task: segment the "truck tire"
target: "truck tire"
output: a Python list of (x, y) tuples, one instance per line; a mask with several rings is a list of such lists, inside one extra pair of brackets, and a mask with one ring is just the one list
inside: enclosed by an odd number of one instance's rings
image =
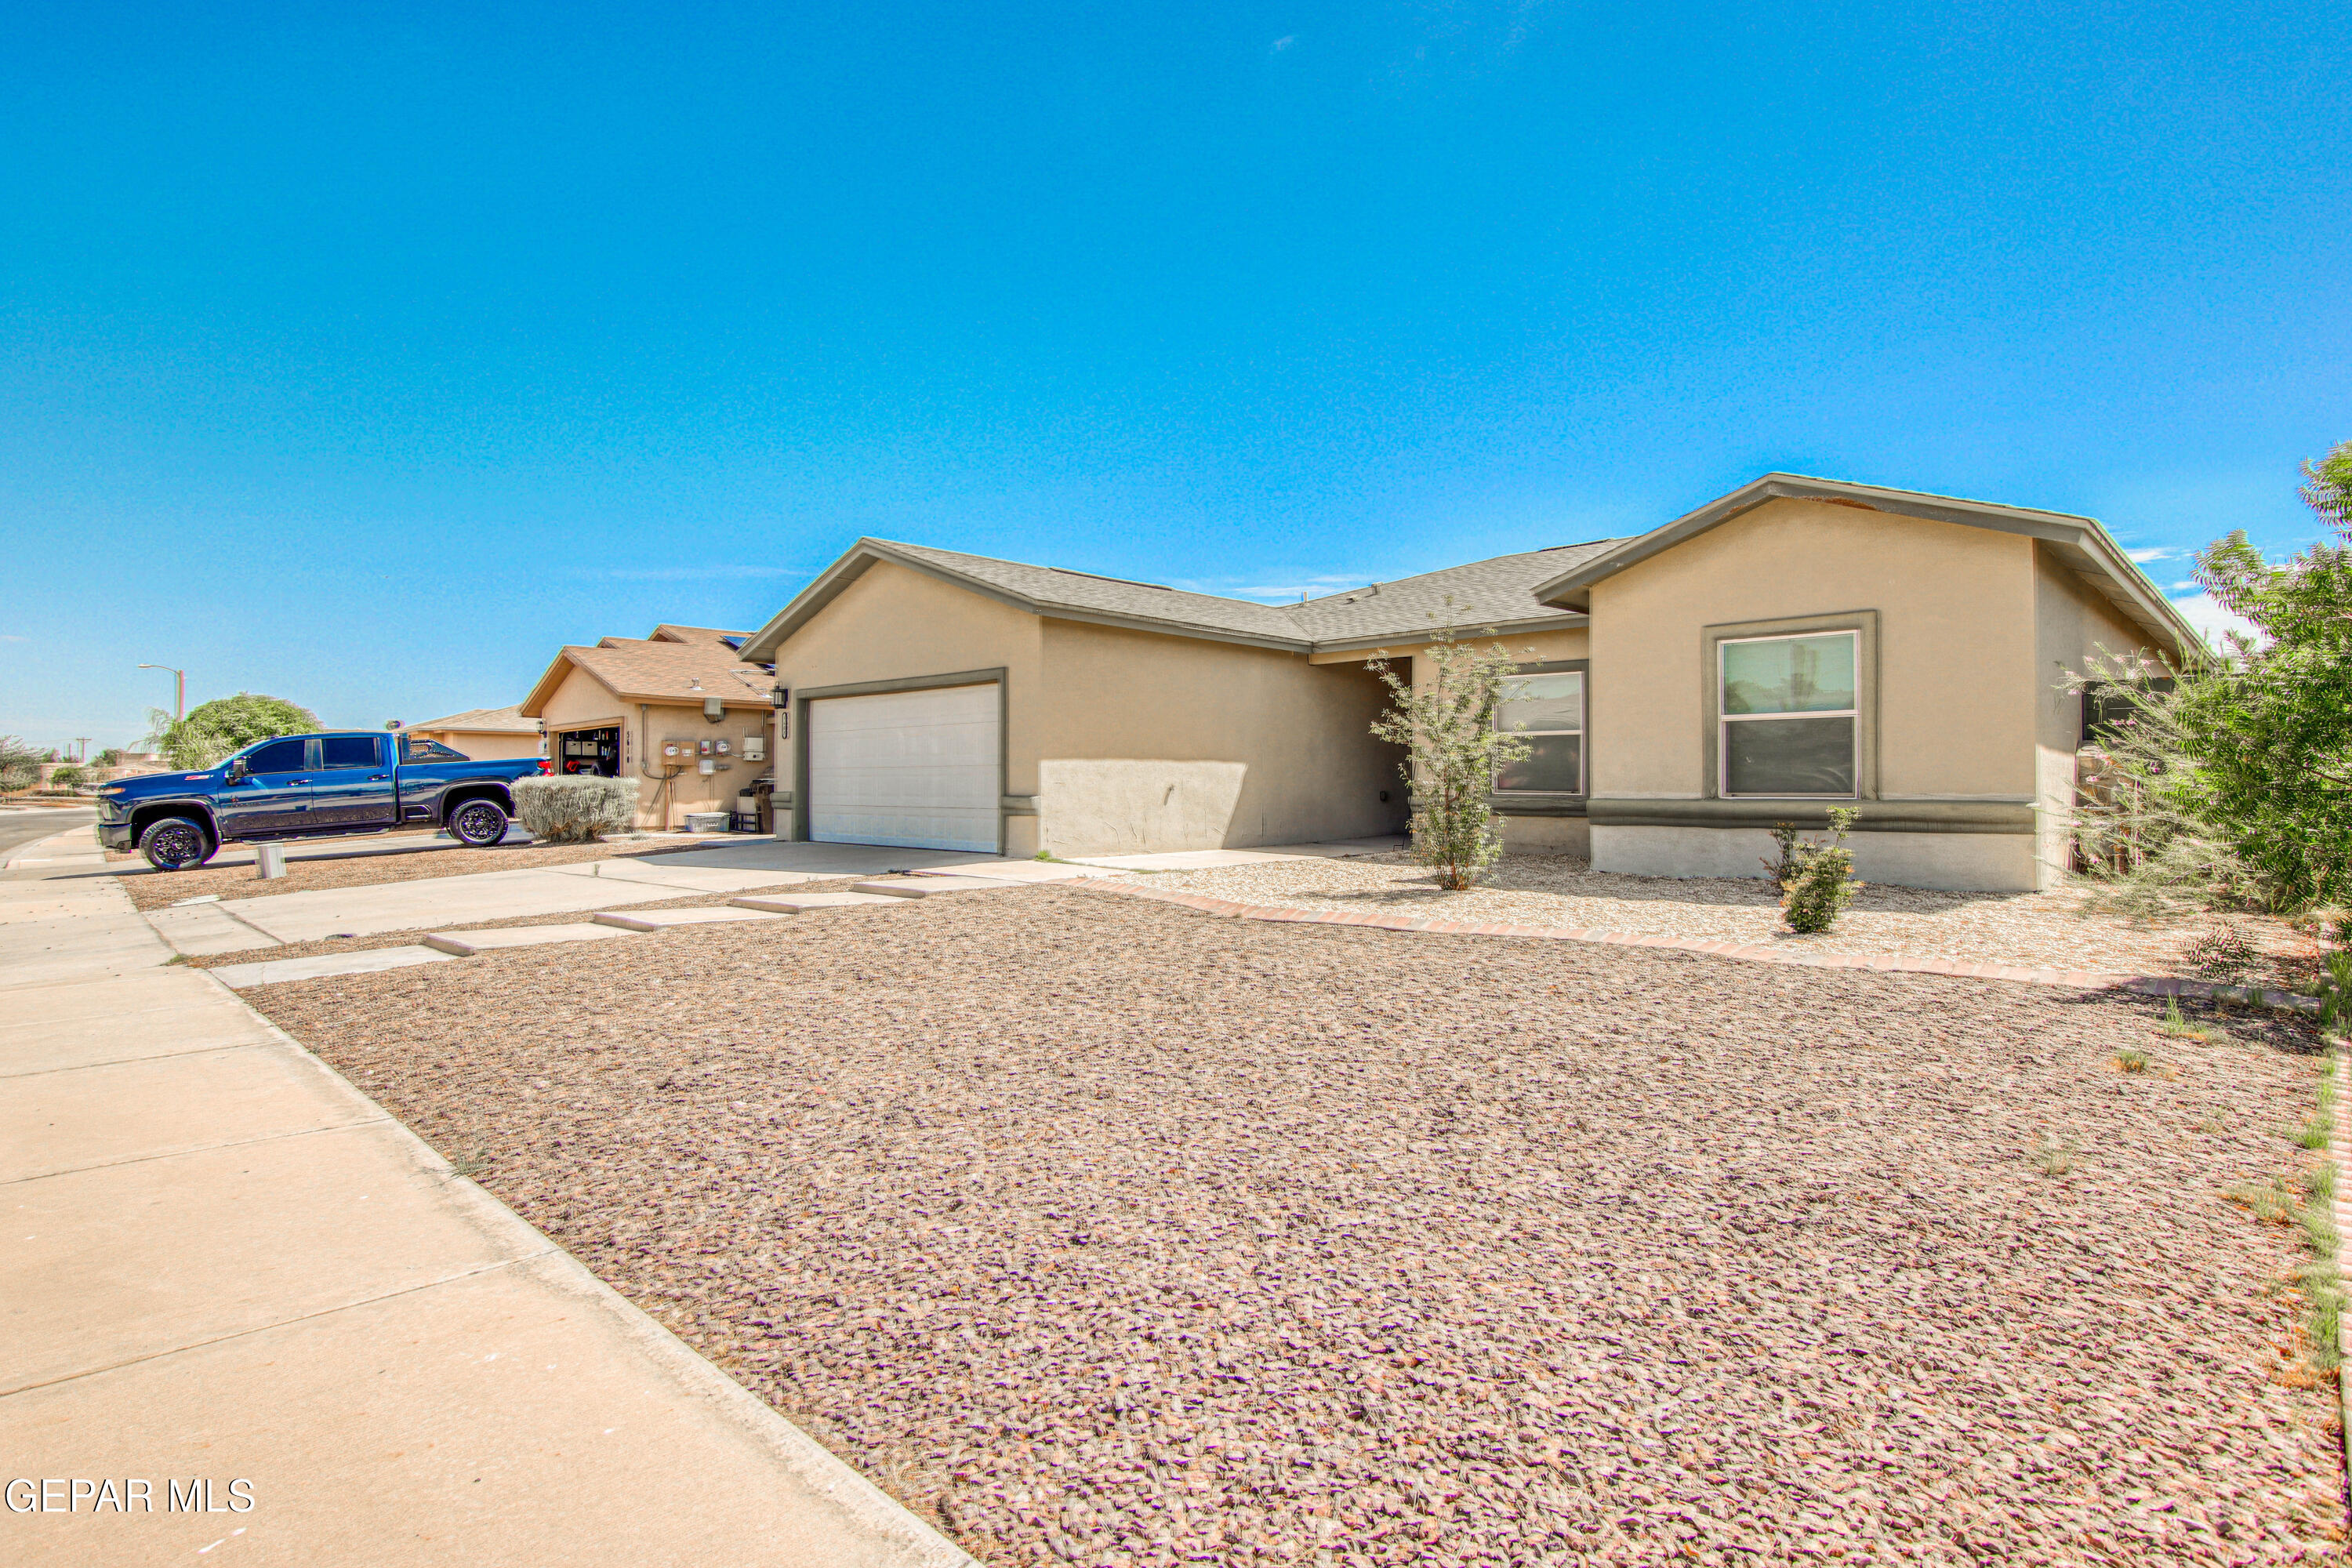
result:
[(190, 817), (174, 816), (160, 818), (151, 823), (140, 836), (140, 849), (149, 864), (158, 871), (170, 872), (199, 867), (214, 854), (215, 846), (201, 823)]
[(463, 802), (451, 813), (446, 829), (460, 844), (469, 847), (487, 847), (499, 843), (505, 836), (509, 822), (507, 813), (492, 800), (478, 798)]

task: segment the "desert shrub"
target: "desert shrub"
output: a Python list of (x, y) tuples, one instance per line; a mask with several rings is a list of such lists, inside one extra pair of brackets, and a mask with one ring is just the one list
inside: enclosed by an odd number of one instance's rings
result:
[(1795, 822), (1780, 821), (1769, 831), (1778, 848), (1778, 860), (1763, 860), (1772, 881), (1785, 893), (1801, 867), (1799, 851), (1803, 844), (1801, 826)]
[(78, 790), (87, 782), (84, 771), (81, 767), (69, 764), (56, 768), (52, 773), (48, 782), (51, 788), (60, 790)]
[(605, 834), (633, 827), (640, 783), (636, 780), (581, 774), (522, 778), (512, 786), (517, 819), (542, 844), (592, 843)]
[(2252, 623), (2252, 634), (2230, 632), (2218, 648), (2190, 646), (2178, 668), (2137, 654), (2102, 655), (2066, 685), (2085, 693), (2096, 689), (2113, 713), (2075, 819), (2076, 849), (2099, 906), (2141, 915), (2250, 907), (2291, 914), (2352, 900), (2352, 441), (2305, 468), (2304, 499), (2332, 535), (2284, 563), (2272, 563), (2238, 531), (2200, 552), (2194, 576), (2218, 605)]
[(1828, 813), (1832, 837), (1828, 843), (1797, 842), (1791, 847), (1798, 864), (1783, 886), (1783, 920), (1793, 931), (1809, 934), (1829, 931), (1864, 885), (1852, 878), (1853, 854), (1843, 844), (1857, 815), (1851, 808), (1838, 808)]
[(1412, 790), (1411, 849), (1417, 863), (1435, 868), (1442, 889), (1467, 890), (1503, 853), (1490, 803), (1496, 768), (1527, 757), (1528, 742), (1496, 727), (1496, 711), (1502, 682), (1517, 669), (1518, 659), (1496, 645), (1463, 643), (1450, 624), (1436, 627), (1421, 658), (1428, 660), (1430, 679), (1418, 683), (1392, 670), (1384, 654), (1369, 665), (1391, 692), (1393, 706), (1370, 728), (1373, 736), (1408, 749), (1402, 772)]

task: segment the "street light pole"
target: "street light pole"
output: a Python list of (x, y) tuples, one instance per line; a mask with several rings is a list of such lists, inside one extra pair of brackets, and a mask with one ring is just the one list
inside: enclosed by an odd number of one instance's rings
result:
[(142, 663), (137, 667), (143, 669), (153, 668), (169, 670), (175, 675), (175, 721), (184, 719), (184, 690), (185, 685), (184, 671), (176, 668), (148, 663)]

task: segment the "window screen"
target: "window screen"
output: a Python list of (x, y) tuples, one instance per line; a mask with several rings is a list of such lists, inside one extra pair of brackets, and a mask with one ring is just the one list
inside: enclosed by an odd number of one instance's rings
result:
[(381, 765), (381, 741), (373, 735), (353, 736), (330, 736), (321, 740), (322, 767), (327, 769), (346, 768), (373, 768)]
[(1858, 634), (1843, 632), (1809, 636), (1730, 640), (1719, 643), (1721, 709), (1719, 719), (1720, 789), (1725, 795), (1800, 795), (1851, 797), (1856, 793), (1856, 710)]
[(1510, 677), (1502, 681), (1496, 710), (1496, 729), (1520, 737), (1528, 745), (1528, 756), (1498, 766), (1494, 787), (1499, 792), (1583, 794), (1582, 745), (1585, 673), (1577, 671)]
[(253, 773), (299, 773), (305, 768), (308, 742), (303, 739), (292, 739), (270, 742), (247, 754), (245, 763), (247, 772)]

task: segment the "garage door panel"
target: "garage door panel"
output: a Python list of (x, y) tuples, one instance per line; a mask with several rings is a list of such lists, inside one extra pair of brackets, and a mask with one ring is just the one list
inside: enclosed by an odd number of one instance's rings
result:
[(815, 840), (995, 852), (1000, 804), (1000, 689), (992, 684), (814, 700), (809, 709), (809, 835)]

